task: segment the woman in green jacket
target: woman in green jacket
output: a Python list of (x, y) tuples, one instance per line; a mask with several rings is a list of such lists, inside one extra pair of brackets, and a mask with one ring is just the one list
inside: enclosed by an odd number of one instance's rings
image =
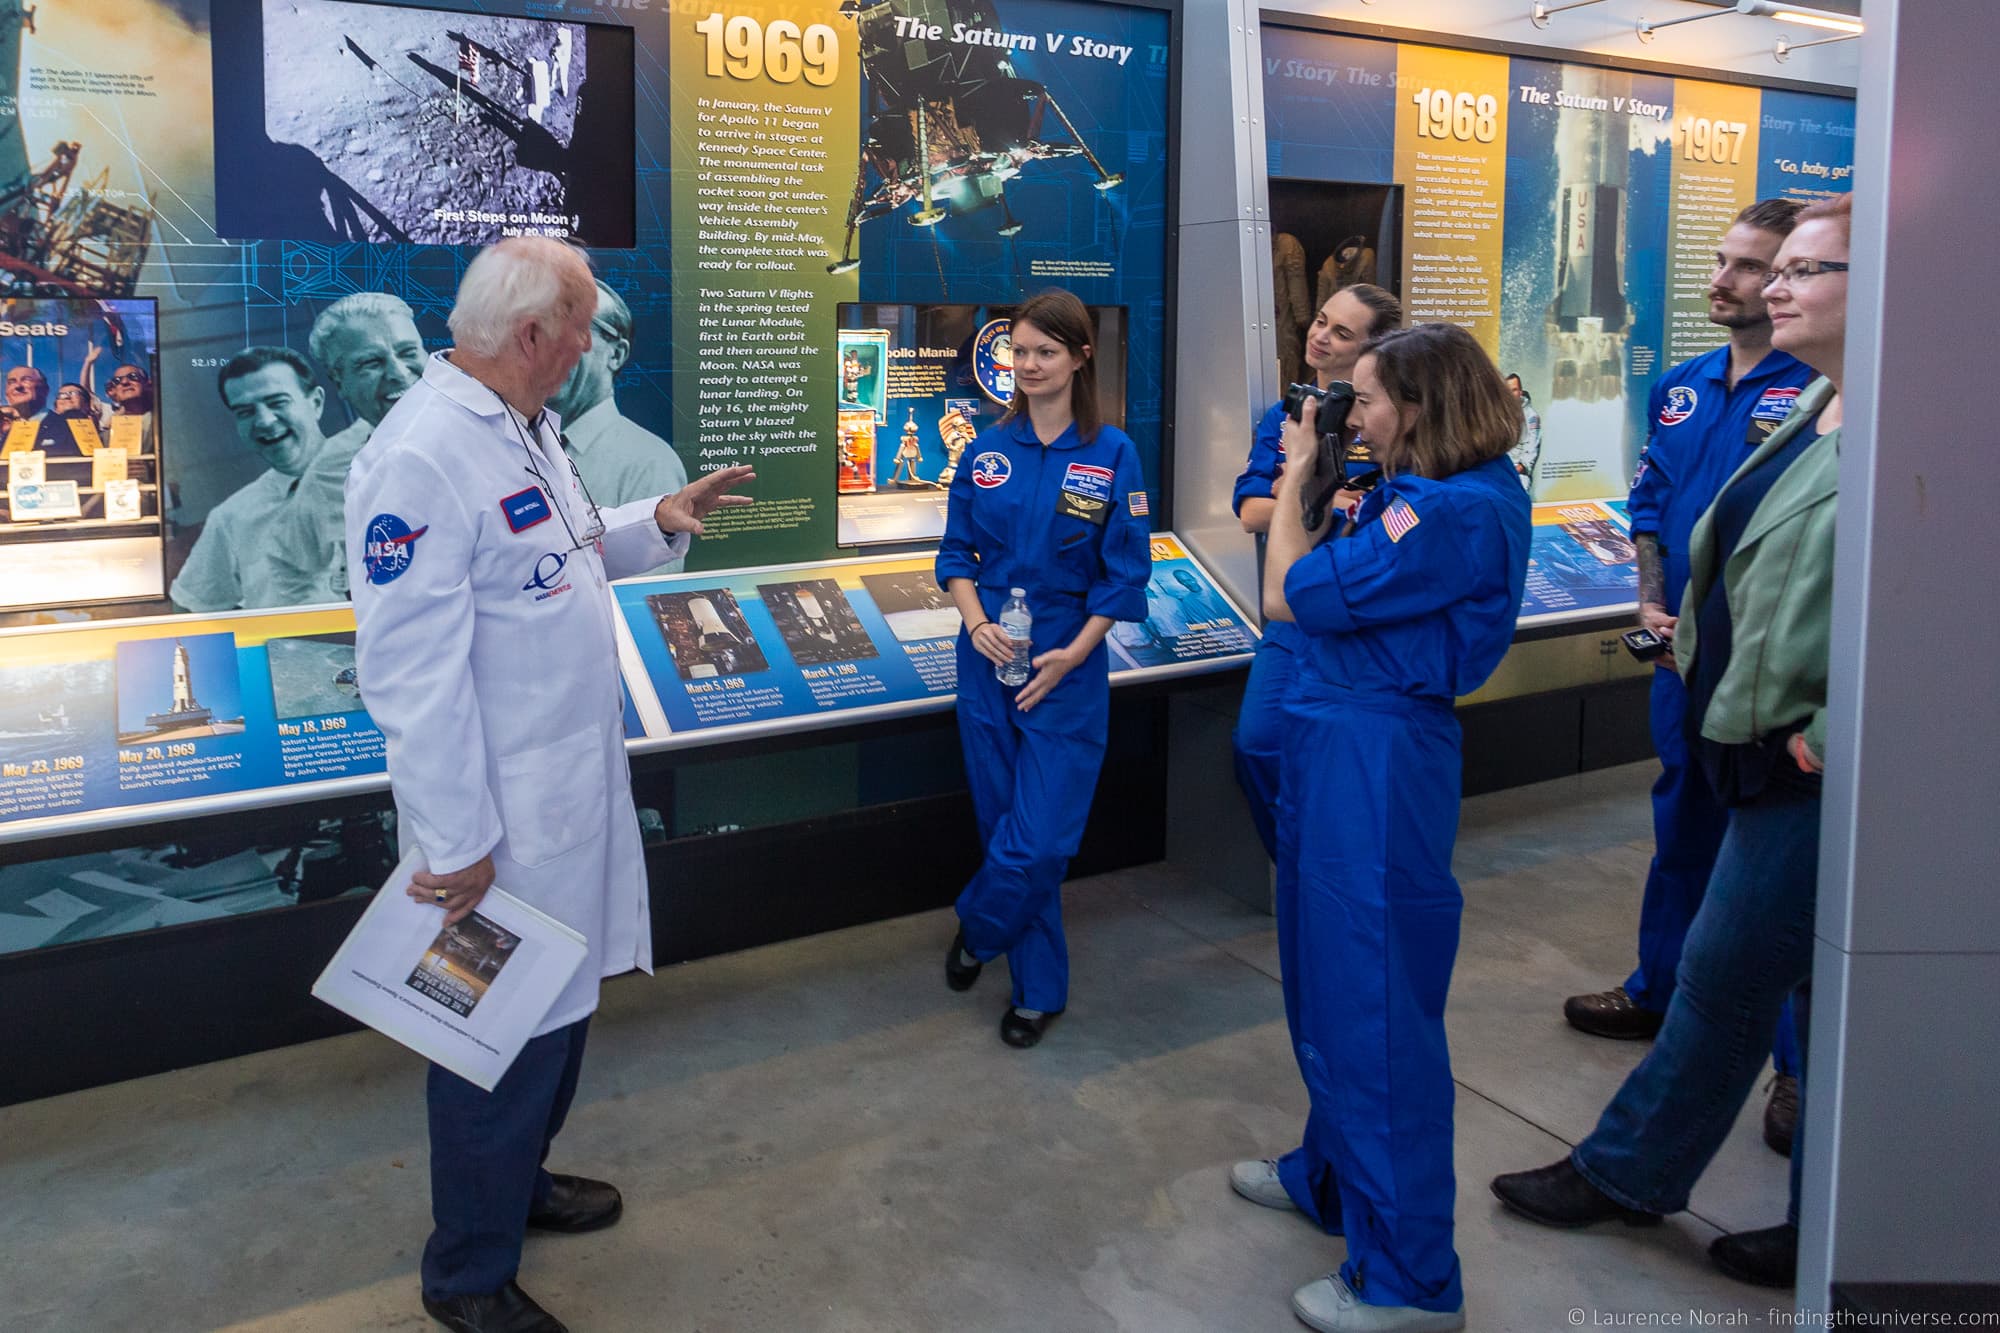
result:
[[(1687, 1207), (1692, 1187), (1727, 1136), (1762, 1067), (1785, 1000), (1796, 989), (1803, 1136), (1806, 1035), (1816, 891), (1844, 350), (1850, 209), (1846, 197), (1805, 208), (1765, 278), (1775, 346), (1806, 362), (1824, 377), (1801, 392), (1793, 414), (1734, 474), (1692, 533), (1690, 579), (1674, 650), (1689, 691), (1689, 744), (1730, 815), (1729, 828), (1684, 950), (1675, 993), (1654, 1046), (1607, 1107), (1595, 1131), (1561, 1163), (1496, 1178), (1492, 1189), (1512, 1211), (1547, 1225), (1572, 1227), (1615, 1218), (1640, 1226)], [(1791, 1286), (1796, 1270), (1798, 1174), (1805, 1153), (1794, 1146), (1789, 1219), (1781, 1226), (1723, 1236), (1710, 1246), (1711, 1259), (1728, 1275), (1761, 1285)]]

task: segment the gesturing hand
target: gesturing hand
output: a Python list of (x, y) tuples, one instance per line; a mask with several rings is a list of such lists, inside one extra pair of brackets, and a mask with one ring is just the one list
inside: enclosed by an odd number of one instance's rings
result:
[(406, 893), (411, 899), (447, 909), (445, 925), (454, 925), (474, 910), (494, 881), (495, 871), (492, 859), (489, 855), (468, 866), (446, 875), (435, 875), (425, 871), (416, 872)]
[(1030, 664), (1037, 670), (1017, 696), (1017, 708), (1024, 712), (1029, 711), (1052, 691), (1065, 675), (1079, 664), (1085, 655), (1069, 647), (1051, 650), (1033, 658)]
[(710, 472), (660, 500), (655, 511), (655, 520), (661, 531), (668, 534), (683, 533), (702, 535), (704, 528), (702, 519), (717, 508), (746, 506), (754, 503), (753, 497), (731, 494), (734, 488), (755, 479), (754, 469), (748, 466), (734, 466)]

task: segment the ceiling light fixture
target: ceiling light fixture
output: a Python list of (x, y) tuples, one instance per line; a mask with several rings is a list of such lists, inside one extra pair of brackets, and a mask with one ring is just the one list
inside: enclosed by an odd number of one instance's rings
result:
[(1547, 28), (1552, 15), (1573, 9), (1600, 3), (1604, 0), (1572, 0), (1572, 3), (1551, 6), (1545, 3), (1535, 3), (1530, 13), (1531, 22), (1538, 28)]
[(1865, 26), (1859, 18), (1796, 6), (1779, 0), (1737, 0), (1736, 8), (1738, 12), (1766, 17), (1782, 22), (1796, 23), (1853, 36), (1861, 35)]
[[(1706, 12), (1657, 23), (1642, 17), (1636, 25), (1636, 34), (1643, 42), (1651, 42), (1656, 32), (1662, 29), (1731, 13), (1772, 18), (1777, 21), (1796, 23), (1831, 31), (1850, 37), (1862, 34), (1863, 25), (1859, 19), (1786, 3), (1782, 0), (1735, 0), (1735, 4), (1714, 7)], [(1785, 46), (1788, 51), (1819, 43), (1798, 43)]]
[(1863, 34), (1857, 33), (1846, 33), (1802, 43), (1791, 43), (1781, 36), (1776, 42), (1773, 54), (1775, 59), (1781, 63), (1786, 62), (1791, 52), (1800, 49), (1853, 40)]

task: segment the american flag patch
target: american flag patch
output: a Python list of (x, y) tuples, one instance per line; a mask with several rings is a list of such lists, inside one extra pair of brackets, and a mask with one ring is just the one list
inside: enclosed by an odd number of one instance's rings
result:
[(1381, 522), (1392, 543), (1397, 542), (1420, 522), (1415, 510), (1403, 499), (1398, 497), (1389, 504), (1383, 513)]
[(1149, 504), (1147, 493), (1141, 490), (1135, 490), (1128, 493), (1128, 511), (1133, 516), (1145, 517), (1149, 515)]

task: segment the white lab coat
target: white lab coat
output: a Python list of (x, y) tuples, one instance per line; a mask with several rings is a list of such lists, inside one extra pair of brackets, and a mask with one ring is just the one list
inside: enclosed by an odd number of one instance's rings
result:
[[(561, 424), (552, 416), (533, 437), (497, 395), (439, 355), (377, 428), (352, 465), (345, 496), (348, 570), (358, 627), (357, 660), (364, 703), (388, 740), (388, 768), (405, 849), (420, 847), (433, 873), (450, 873), (493, 855), (498, 885), (584, 935), (590, 954), (536, 1033), (553, 1031), (595, 1011), (601, 977), (652, 967), (645, 872), (623, 738), (623, 704), (608, 578), (648, 569), (685, 554), (689, 538), (663, 535), (652, 518), (657, 497), (602, 511), (606, 529), (600, 550), (565, 551), (590, 522), (585, 502), (556, 440)], [(501, 502), (534, 487), (551, 507), (547, 517), (515, 531)], [(416, 535), (385, 556), (380, 542), (386, 514)]]

